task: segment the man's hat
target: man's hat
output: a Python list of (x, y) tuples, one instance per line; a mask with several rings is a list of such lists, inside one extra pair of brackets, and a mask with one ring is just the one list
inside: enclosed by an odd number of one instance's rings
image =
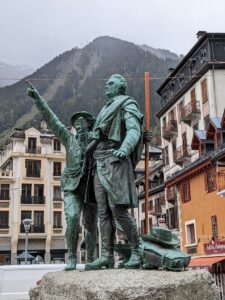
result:
[(150, 241), (158, 243), (164, 245), (170, 246), (174, 246), (178, 245), (180, 241), (178, 237), (169, 230), (158, 227), (152, 227), (150, 230), (150, 231), (149, 235), (146, 234), (141, 236), (144, 241)]
[(85, 111), (80, 111), (82, 112), (78, 112), (74, 114), (73, 114), (70, 120), (71, 125), (74, 126), (74, 122), (79, 118), (82, 117), (86, 119), (89, 125), (90, 130), (93, 126), (96, 120), (94, 116), (91, 114)]

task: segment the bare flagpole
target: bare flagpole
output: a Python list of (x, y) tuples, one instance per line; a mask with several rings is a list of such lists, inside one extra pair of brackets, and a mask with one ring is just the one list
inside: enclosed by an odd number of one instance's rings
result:
[[(149, 141), (145, 140), (145, 233), (148, 234), (149, 232), (149, 205), (148, 198), (149, 184), (149, 180), (148, 176), (149, 172)], [(145, 72), (145, 130), (147, 133), (150, 129), (150, 79), (149, 72)]]

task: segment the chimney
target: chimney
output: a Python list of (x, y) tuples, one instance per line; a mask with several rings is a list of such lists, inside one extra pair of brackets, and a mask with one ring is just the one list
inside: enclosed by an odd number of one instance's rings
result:
[(40, 123), (40, 131), (43, 133), (48, 133), (49, 131), (48, 126), (47, 128), (47, 123), (45, 122), (46, 121), (42, 119)]
[(175, 68), (170, 68), (167, 70), (168, 72), (167, 76), (169, 77), (173, 71), (174, 69)]
[(198, 40), (202, 38), (206, 33), (206, 31), (198, 31), (196, 35)]

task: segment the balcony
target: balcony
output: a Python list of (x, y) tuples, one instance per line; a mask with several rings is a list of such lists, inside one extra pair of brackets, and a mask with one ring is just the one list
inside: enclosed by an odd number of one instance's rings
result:
[(175, 204), (177, 200), (177, 193), (176, 188), (177, 187), (173, 186), (169, 188), (168, 187), (166, 193), (167, 197), (167, 201), (172, 204), (175, 205)]
[[(38, 226), (34, 225), (31, 225), (30, 232), (28, 233), (45, 233), (45, 225)], [(24, 226), (22, 223), (20, 226), (20, 231), (21, 233), (25, 233)]]
[(177, 136), (178, 132), (177, 121), (175, 120), (171, 120), (166, 124), (167, 125), (162, 127), (162, 135), (164, 139), (170, 140), (172, 138)]
[(162, 194), (160, 195), (159, 196), (159, 204), (161, 205), (165, 205), (165, 196), (166, 195)]
[(200, 108), (200, 102), (198, 101), (194, 102), (191, 102), (186, 105), (182, 110), (181, 113), (181, 120), (186, 123), (190, 123), (191, 121), (197, 119), (195, 118), (199, 118), (201, 113)]
[(45, 196), (37, 196), (25, 195), (21, 195), (21, 204), (45, 204)]
[(151, 211), (151, 215), (158, 216), (160, 216), (162, 214), (162, 210), (160, 205), (158, 206), (154, 206), (152, 210)]
[(177, 148), (174, 153), (173, 158), (174, 158), (174, 162), (177, 164), (181, 164), (185, 161), (190, 159), (191, 155), (191, 147), (189, 146), (182, 146), (178, 148)]
[(218, 192), (225, 191), (225, 173), (223, 172), (218, 172), (217, 175), (217, 188)]
[(53, 201), (63, 201), (63, 198), (61, 197), (53, 197)]
[(41, 154), (41, 147), (35, 146), (37, 147), (26, 147), (26, 151), (25, 149), (26, 153), (38, 154)]

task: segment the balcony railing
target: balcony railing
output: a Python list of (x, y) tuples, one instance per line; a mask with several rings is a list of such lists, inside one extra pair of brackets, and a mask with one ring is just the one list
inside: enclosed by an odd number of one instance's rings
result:
[(21, 195), (21, 204), (45, 204), (45, 196), (37, 196), (25, 195)]
[(178, 131), (177, 122), (176, 120), (171, 120), (166, 124), (167, 125), (162, 127), (162, 134), (164, 139), (168, 139), (168, 140), (173, 137), (176, 136), (177, 136)]
[(182, 146), (178, 148), (177, 148), (174, 153), (173, 157), (176, 164), (181, 164), (185, 161), (189, 159), (191, 156), (191, 147), (189, 146)]
[[(34, 225), (31, 225), (30, 230), (29, 234), (30, 233), (45, 233), (45, 225), (38, 226)], [(25, 233), (24, 225), (22, 223), (20, 226), (20, 231), (21, 233)]]
[(218, 172), (217, 175), (217, 189), (219, 192), (223, 190), (225, 190), (225, 173), (223, 172)]
[(166, 196), (167, 194), (167, 201), (174, 205), (176, 203), (177, 197), (177, 193), (176, 188), (175, 186), (171, 186), (173, 187), (167, 188)]
[(38, 147), (28, 147), (27, 145), (26, 149), (26, 153), (39, 154), (41, 154), (41, 147), (37, 146)]
[(163, 194), (159, 196), (159, 204), (161, 205), (165, 205), (165, 195)]
[(62, 229), (64, 227), (61, 225), (53, 225), (53, 229)]
[(53, 201), (63, 201), (63, 198), (61, 197), (53, 197)]
[(182, 121), (186, 122), (190, 122), (195, 119), (199, 117), (201, 113), (200, 108), (200, 102), (198, 101), (194, 102), (191, 102), (186, 105), (182, 110), (181, 113), (181, 117)]
[(160, 205), (158, 206), (153, 206), (153, 209), (151, 210), (151, 214), (156, 216), (160, 216), (162, 214), (162, 210)]

